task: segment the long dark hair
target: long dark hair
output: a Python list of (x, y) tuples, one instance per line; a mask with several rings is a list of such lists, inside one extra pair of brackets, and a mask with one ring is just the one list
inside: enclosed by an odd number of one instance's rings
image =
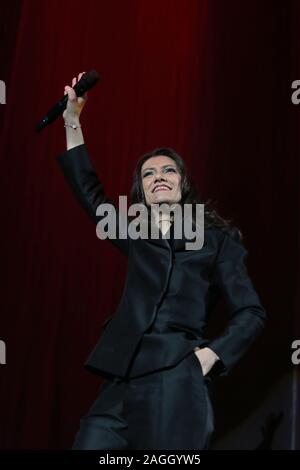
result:
[(163, 155), (172, 159), (176, 164), (181, 176), (181, 191), (182, 197), (180, 203), (181, 205), (186, 204), (196, 205), (198, 203), (204, 204), (204, 228), (217, 227), (230, 233), (238, 230), (240, 238), (244, 238), (239, 228), (235, 225), (233, 225), (233, 219), (226, 219), (220, 216), (217, 211), (212, 205), (216, 203), (211, 199), (203, 201), (191, 177), (188, 173), (184, 162), (181, 156), (176, 151), (169, 147), (160, 147), (146, 153), (139, 158), (136, 165), (133, 176), (133, 182), (130, 195), (132, 204), (137, 203), (141, 203), (147, 206), (144, 194), (141, 175), (141, 170), (145, 161), (154, 156)]

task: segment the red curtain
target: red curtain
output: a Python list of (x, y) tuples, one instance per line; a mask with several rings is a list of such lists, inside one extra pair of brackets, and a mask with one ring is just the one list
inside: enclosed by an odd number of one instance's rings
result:
[(38, 121), (61, 96), (75, 74), (95, 68), (101, 75), (101, 82), (91, 91), (81, 119), (86, 143), (92, 160), (109, 196), (116, 199), (121, 194), (129, 194), (134, 166), (139, 155), (157, 146), (171, 146), (183, 156), (203, 197), (216, 199), (221, 216), (233, 218), (244, 234), (249, 253), (249, 271), (269, 317), (267, 330), (233, 375), (232, 382), (244, 398), (240, 401), (227, 390), (228, 412), (222, 415), (219, 425), (221, 435), (241, 423), (290, 367), (290, 344), (294, 336), (299, 248), (298, 183), (299, 179), (297, 130), (299, 109), (291, 103), (291, 82), (299, 77), (297, 51), (299, 14), (296, 2), (276, 7), (275, 2), (252, 2), (193, 0), (122, 0), (50, 1), (25, 0), (1, 6), (1, 27), (3, 75), (7, 86), (7, 105), (1, 105), (1, 265), (2, 269), (0, 337), (7, 345), (7, 365), (0, 365), (0, 448), (70, 448), (80, 417), (96, 397), (100, 381), (83, 369), (83, 363), (101, 333), (100, 323), (115, 309), (122, 290), (127, 261), (109, 243), (98, 239), (93, 225), (75, 201), (66, 185), (55, 158), (65, 147), (63, 122), (61, 118), (37, 136), (34, 129)]

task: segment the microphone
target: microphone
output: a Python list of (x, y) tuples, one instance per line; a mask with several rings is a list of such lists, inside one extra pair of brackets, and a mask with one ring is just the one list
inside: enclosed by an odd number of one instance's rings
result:
[[(40, 132), (43, 129), (49, 124), (53, 122), (56, 118), (63, 114), (63, 113), (66, 108), (68, 100), (68, 94), (66, 94), (61, 100), (56, 103), (54, 107), (50, 109), (45, 117), (40, 121), (36, 127), (36, 132)], [(73, 88), (77, 97), (82, 96), (85, 92), (91, 88), (97, 83), (100, 78), (98, 74), (95, 70), (92, 70), (82, 75), (81, 79), (77, 82)]]

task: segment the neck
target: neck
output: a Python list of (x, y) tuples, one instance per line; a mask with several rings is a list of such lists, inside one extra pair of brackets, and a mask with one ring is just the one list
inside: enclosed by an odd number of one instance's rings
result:
[(169, 222), (173, 221), (173, 213), (170, 213), (171, 210), (173, 206), (173, 204), (169, 204), (167, 208), (160, 208), (152, 205), (151, 210), (152, 210), (152, 214), (156, 223), (159, 223), (163, 221), (167, 221)]

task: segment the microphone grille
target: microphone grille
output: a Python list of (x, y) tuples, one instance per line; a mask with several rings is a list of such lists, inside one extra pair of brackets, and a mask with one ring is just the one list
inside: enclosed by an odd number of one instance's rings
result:
[(94, 70), (90, 70), (90, 71), (84, 74), (81, 78), (79, 82), (84, 81), (87, 88), (89, 88), (96, 84), (100, 78), (99, 74)]

